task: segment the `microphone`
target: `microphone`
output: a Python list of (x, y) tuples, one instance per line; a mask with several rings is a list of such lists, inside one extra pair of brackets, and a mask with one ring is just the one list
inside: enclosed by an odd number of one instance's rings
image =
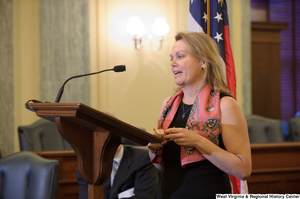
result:
[(91, 73), (80, 75), (75, 76), (71, 77), (64, 82), (64, 83), (58, 92), (57, 96), (55, 100), (55, 103), (58, 103), (60, 100), (62, 96), (64, 89), (65, 84), (70, 80), (76, 78), (82, 77), (84, 76), (88, 76), (101, 73), (104, 72), (109, 71), (120, 72), (126, 71), (126, 69), (125, 65), (116, 65), (118, 66), (114, 66), (114, 68), (110, 69), (108, 69), (92, 73)]

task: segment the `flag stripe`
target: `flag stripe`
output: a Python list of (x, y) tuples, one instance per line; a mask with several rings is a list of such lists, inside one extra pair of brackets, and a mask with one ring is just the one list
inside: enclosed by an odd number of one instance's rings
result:
[(187, 24), (188, 28), (187, 27), (188, 31), (193, 32), (204, 32), (203, 28), (202, 27), (198, 25), (197, 21), (195, 20), (191, 14), (192, 13), (189, 13), (188, 20), (188, 26)]
[[(232, 51), (230, 43), (230, 41), (229, 26), (224, 25), (226, 26), (222, 27), (224, 28), (224, 43), (226, 62), (226, 74), (227, 82), (229, 90), (234, 91), (236, 91), (236, 82), (235, 69), (233, 57)], [(236, 100), (236, 92), (233, 92), (233, 96)]]

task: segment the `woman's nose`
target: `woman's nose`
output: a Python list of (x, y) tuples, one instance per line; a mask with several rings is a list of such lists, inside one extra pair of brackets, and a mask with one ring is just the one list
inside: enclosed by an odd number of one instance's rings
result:
[(174, 67), (177, 66), (176, 62), (173, 60), (172, 60), (170, 64), (172, 66), (170, 67)]

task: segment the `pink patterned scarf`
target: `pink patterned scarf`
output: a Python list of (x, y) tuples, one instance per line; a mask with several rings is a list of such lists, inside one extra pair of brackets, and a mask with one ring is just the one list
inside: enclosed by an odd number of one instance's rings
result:
[[(213, 90), (207, 83), (200, 91), (193, 104), (188, 120), (186, 124), (186, 128), (193, 131), (198, 133), (202, 136), (206, 138), (211, 141), (217, 145), (219, 145), (220, 127), (220, 119), (219, 96), (220, 92)], [(182, 99), (183, 93), (182, 89), (181, 89), (171, 97), (166, 104), (163, 112), (159, 119), (158, 128), (164, 130), (168, 129), (176, 113)], [(181, 164), (183, 168), (187, 164), (194, 162), (205, 160), (206, 158), (196, 150), (192, 147), (181, 147)], [(162, 156), (163, 150), (156, 150), (156, 157), (151, 161), (154, 163), (158, 163), (163, 161)]]

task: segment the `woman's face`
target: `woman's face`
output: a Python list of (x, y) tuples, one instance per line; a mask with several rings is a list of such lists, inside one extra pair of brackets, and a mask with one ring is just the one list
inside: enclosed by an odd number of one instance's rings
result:
[(171, 68), (174, 75), (176, 85), (177, 85), (183, 88), (187, 86), (195, 86), (202, 83), (203, 75), (204, 75), (204, 71), (203, 67), (204, 67), (203, 61), (201, 61), (190, 55), (187, 50), (185, 42), (182, 40), (178, 40), (173, 47), (171, 53), (170, 57), (171, 59)]

